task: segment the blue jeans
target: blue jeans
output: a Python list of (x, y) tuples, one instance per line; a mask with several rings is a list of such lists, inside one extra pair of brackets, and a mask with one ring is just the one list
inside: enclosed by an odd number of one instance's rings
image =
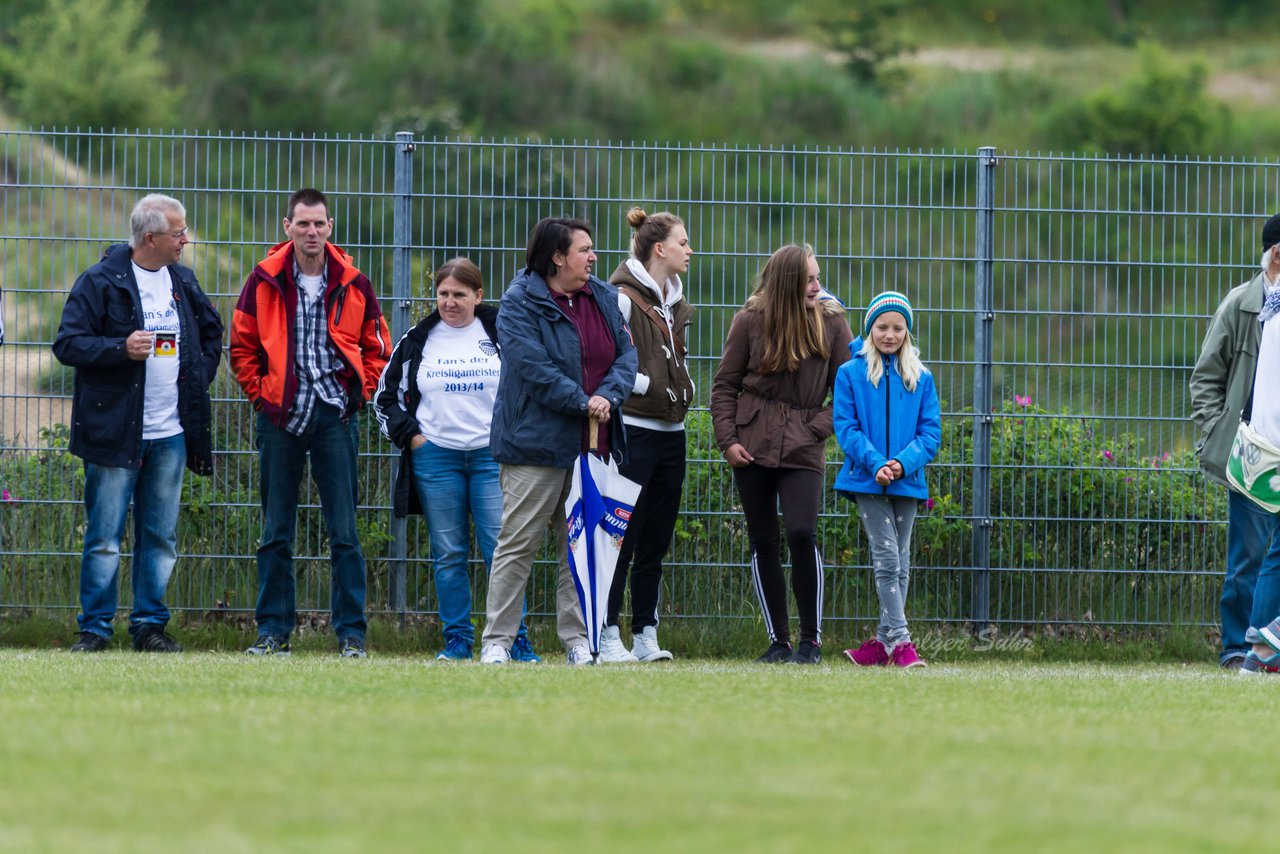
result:
[(1274, 609), (1280, 605), (1280, 554), (1276, 554), (1275, 536), (1280, 519), (1235, 490), (1228, 490), (1228, 535), (1226, 576), (1220, 605), (1222, 650), (1220, 654), (1220, 662), (1234, 655), (1243, 655), (1250, 649), (1243, 638), (1249, 626), (1265, 626), (1277, 615)]
[(260, 587), (255, 615), (259, 633), (286, 639), (296, 626), (296, 584), (293, 561), (299, 490), (309, 454), (311, 476), (318, 492), (330, 544), (331, 564), (331, 612), (333, 629), (339, 640), (350, 638), (363, 641), (366, 633), (365, 613), (366, 569), (356, 527), (357, 481), (357, 418), (344, 419), (335, 407), (318, 402), (311, 423), (300, 437), (272, 424), (265, 414), (259, 413), (256, 432), (260, 466), (260, 492), (265, 524), (257, 555)]
[(81, 614), (77, 617), (80, 630), (108, 638), (112, 635), (112, 622), (117, 607), (121, 541), (129, 508), (133, 503), (133, 558), (131, 566), (133, 601), (129, 630), (132, 636), (149, 624), (164, 628), (171, 614), (162, 600), (176, 561), (177, 522), (186, 455), (185, 437), (181, 434), (142, 442), (141, 465), (138, 469), (85, 464), (85, 503), (87, 518), (80, 577)]
[[(487, 447), (469, 451), (453, 450), (428, 442), (411, 451), (414, 479), (428, 524), (436, 590), (445, 641), (456, 638), (474, 646), (474, 627), (471, 620), (471, 588), (468, 567), (471, 522), (486, 568), (491, 568), (493, 554), (502, 520), (503, 497), (499, 479), (499, 467)], [(518, 636), (527, 636), (527, 628), (522, 619)]]

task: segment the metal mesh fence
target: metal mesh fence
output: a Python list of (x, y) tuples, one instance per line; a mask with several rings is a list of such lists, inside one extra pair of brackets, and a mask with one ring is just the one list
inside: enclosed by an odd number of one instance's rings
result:
[[(620, 143), (383, 139), (32, 131), (0, 133), (0, 277), (7, 323), (0, 361), (1, 607), (75, 608), (83, 522), (81, 465), (64, 451), (72, 374), (49, 351), (67, 289), (110, 243), (127, 240), (127, 212), (146, 191), (167, 192), (185, 203), (193, 242), (183, 255), (227, 320), (245, 275), (282, 235), (284, 200), (297, 186), (320, 186), (331, 200), (334, 236), (374, 282), (396, 337), (428, 310), (429, 272), (452, 255), (468, 255), (484, 270), (488, 300), (522, 267), (527, 232), (542, 215), (573, 214), (594, 222), (603, 278), (626, 257), (628, 207), (673, 211), (685, 219), (696, 254), (684, 285), (697, 310), (689, 339), (700, 403), (688, 420), (689, 478), (662, 594), (663, 616), (755, 618), (744, 526), (728, 468), (714, 446), (705, 405), (728, 325), (769, 253), (784, 242), (806, 241), (817, 249), (825, 285), (847, 304), (856, 327), (867, 299), (886, 287), (906, 292), (916, 308), (921, 356), (935, 373), (944, 415), (944, 448), (929, 474), (933, 498), (916, 527), (910, 612), (913, 620), (1021, 624), (1213, 625), (1225, 548), (1225, 496), (1196, 473), (1186, 384), (1208, 317), (1222, 296), (1256, 267), (1258, 227), (1277, 196), (1274, 164), (1015, 155), (980, 152), (889, 152)], [(214, 387), (216, 475), (187, 478), (171, 603), (189, 611), (252, 610), (257, 588), (254, 554), (261, 527), (251, 412), (224, 363)], [(427, 532), (419, 518), (394, 525), (389, 506), (396, 451), (368, 417), (362, 420), (360, 529), (369, 565), (371, 610), (434, 611)], [(871, 622), (877, 611), (864, 538), (846, 503), (827, 490), (818, 534), (828, 576), (827, 618)], [(316, 496), (308, 483), (302, 495), (296, 550), (300, 608), (324, 612), (329, 599), (327, 546)], [(534, 571), (529, 607), (535, 615), (554, 612), (554, 570), (545, 552)], [(484, 603), (484, 571), (476, 563), (476, 603)], [(841, 458), (831, 444), (829, 481)]]

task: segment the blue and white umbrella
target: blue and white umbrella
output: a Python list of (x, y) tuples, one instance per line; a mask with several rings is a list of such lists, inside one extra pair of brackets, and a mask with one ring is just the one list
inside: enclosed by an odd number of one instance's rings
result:
[[(591, 653), (598, 653), (600, 635), (607, 607), (608, 597), (624, 535), (641, 489), (639, 485), (621, 475), (612, 457), (606, 460), (592, 452), (583, 452), (575, 463), (570, 493), (565, 503), (569, 562), (582, 610)], [(596, 451), (597, 425), (593, 418), (591, 450)]]

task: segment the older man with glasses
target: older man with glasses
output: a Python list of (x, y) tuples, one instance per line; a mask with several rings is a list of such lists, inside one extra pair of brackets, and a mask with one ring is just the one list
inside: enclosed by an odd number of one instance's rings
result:
[(79, 638), (70, 650), (95, 653), (109, 647), (118, 600), (120, 546), (130, 505), (133, 509), (133, 608), (128, 623), (134, 649), (143, 652), (179, 652), (182, 647), (165, 631), (170, 615), (163, 598), (177, 558), (177, 522), (184, 467), (204, 476), (212, 473), (211, 409), (209, 391), (221, 358), (223, 326), (219, 314), (199, 286), (194, 271), (178, 263), (188, 240), (184, 206), (174, 198), (151, 193), (138, 202), (130, 215), (131, 242), (109, 246), (102, 259), (77, 278), (65, 304), (53, 350), (60, 362), (75, 369), (69, 451), (84, 459), (86, 523), (81, 566)]

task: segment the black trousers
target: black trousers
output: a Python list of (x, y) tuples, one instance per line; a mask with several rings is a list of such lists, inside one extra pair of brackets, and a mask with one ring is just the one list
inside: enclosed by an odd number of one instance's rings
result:
[(780, 504), (792, 566), (792, 587), (800, 618), (800, 640), (820, 642), (824, 587), (822, 562), (816, 546), (816, 528), (824, 477), (818, 472), (805, 469), (774, 469), (753, 464), (733, 470), (745, 515), (752, 556), (753, 579), (771, 641), (790, 642), (790, 633), (785, 580), (781, 559), (781, 542), (777, 515)]
[(626, 430), (629, 462), (618, 468), (623, 475), (641, 485), (642, 490), (625, 534), (609, 596), (606, 625), (617, 625), (629, 573), (632, 611), (631, 631), (639, 634), (645, 627), (658, 625), (658, 605), (663, 559), (669, 549), (680, 507), (686, 464), (686, 436), (684, 431), (665, 432), (627, 425)]

